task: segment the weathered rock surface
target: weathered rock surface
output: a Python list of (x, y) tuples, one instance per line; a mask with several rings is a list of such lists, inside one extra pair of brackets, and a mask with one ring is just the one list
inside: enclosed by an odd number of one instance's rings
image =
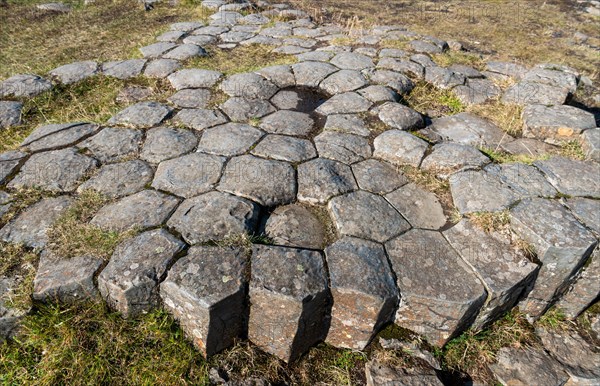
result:
[(152, 168), (145, 162), (140, 160), (135, 160), (118, 163), (105, 165), (100, 168), (97, 174), (79, 186), (77, 190), (80, 193), (88, 189), (97, 191), (110, 198), (119, 198), (136, 193), (144, 189), (152, 180), (154, 172)]
[(237, 97), (232, 97), (220, 106), (224, 113), (234, 122), (243, 122), (248, 120), (261, 118), (276, 111), (275, 107), (268, 101), (257, 99), (252, 99)]
[(109, 127), (102, 130), (97, 134), (90, 138), (76, 145), (82, 149), (86, 149), (97, 159), (104, 163), (119, 161), (128, 158), (137, 153), (141, 145), (143, 134), (141, 130), (134, 129), (114, 128)]
[[(597, 198), (600, 197), (600, 180), (597, 178), (600, 174), (600, 164), (593, 162), (587, 162), (569, 159), (562, 157), (554, 157), (547, 160), (534, 162), (535, 166), (542, 171), (550, 182), (560, 193), (571, 196), (581, 196)], [(578, 173), (572, 173), (575, 169)]]
[(277, 160), (292, 162), (301, 162), (317, 157), (317, 152), (311, 141), (304, 139), (281, 135), (268, 135), (261, 140), (251, 152), (252, 154), (266, 158), (271, 158)]
[(376, 359), (373, 359), (365, 364), (365, 371), (367, 386), (409, 385), (412, 386), (442, 386), (443, 384), (439, 379), (433, 369), (417, 369), (393, 366), (384, 363)]
[(596, 128), (596, 121), (593, 114), (575, 107), (566, 105), (556, 106), (530, 105), (523, 110), (523, 119), (524, 123), (523, 136), (542, 139), (551, 143), (557, 143), (574, 139), (585, 130)]
[(364, 191), (357, 191), (333, 198), (328, 204), (328, 208), (338, 232), (343, 235), (352, 236), (372, 240), (379, 242), (385, 242), (411, 228), (409, 224), (383, 197)]
[(600, 289), (597, 284), (600, 280), (600, 249), (596, 248), (590, 257), (591, 261), (586, 264), (569, 290), (555, 305), (569, 318), (573, 319), (577, 318), (580, 314), (593, 304), (600, 294)]
[(390, 193), (385, 196), (386, 200), (407, 219), (410, 224), (416, 228), (437, 230), (441, 228), (446, 224), (447, 220), (442, 207), (436, 196), (432, 193), (422, 189), (413, 183), (409, 183)]
[(287, 362), (291, 362), (308, 350), (311, 346), (324, 339), (327, 332), (331, 303), (323, 257), (320, 252), (291, 248), (255, 245), (252, 252), (252, 277), (250, 283), (250, 300), (249, 339), (263, 350), (274, 355)]
[(502, 164), (491, 164), (485, 167), (486, 172), (497, 177), (501, 182), (507, 185), (523, 198), (528, 197), (554, 197), (557, 193), (556, 189), (550, 184), (539, 170), (532, 166), (519, 163), (506, 163)]
[(174, 118), (175, 121), (179, 122), (185, 126), (201, 131), (207, 128), (223, 124), (227, 122), (227, 118), (218, 110), (194, 109), (182, 109)]
[(522, 81), (507, 89), (503, 95), (501, 100), (505, 103), (511, 103), (523, 105), (562, 105), (566, 100), (568, 96), (568, 92), (566, 90), (550, 85), (527, 81)]
[(600, 163), (600, 128), (594, 128), (585, 131), (582, 135), (580, 139), (582, 146), (583, 151), (584, 151), (587, 158), (595, 161)]
[(340, 53), (330, 60), (332, 64), (342, 69), (349, 70), (357, 70), (359, 71), (368, 68), (376, 67), (375, 66), (371, 58), (367, 57), (367, 56), (355, 53)]
[(600, 235), (600, 201), (586, 198), (575, 197), (577, 198), (570, 198), (566, 200), (566, 204), (576, 217), (585, 225)]
[(227, 123), (227, 124), (211, 128), (204, 131), (198, 147), (197, 151), (201, 152), (229, 157), (246, 153), (249, 149), (261, 139), (264, 134), (263, 132), (247, 124), (233, 123)]
[(211, 88), (221, 79), (222, 75), (220, 72), (200, 69), (182, 69), (175, 72), (168, 76), (168, 80), (175, 89), (178, 90), (189, 88)]
[(73, 199), (67, 196), (60, 196), (52, 198), (45, 198), (32, 205), (24, 211), (17, 217), (6, 225), (0, 231), (0, 239), (3, 241), (18, 244), (23, 244), (29, 248), (40, 249), (44, 247), (48, 241), (47, 232), (53, 225), (73, 203)]
[(133, 127), (150, 128), (159, 125), (166, 117), (170, 115), (173, 110), (171, 107), (155, 102), (140, 102), (121, 111), (111, 118), (109, 119), (108, 124), (120, 125)]
[(488, 366), (497, 379), (504, 385), (531, 385), (535, 384), (546, 385), (565, 385), (569, 379), (569, 375), (563, 371), (560, 365), (541, 349), (527, 348), (510, 348), (506, 347), (501, 349), (496, 356), (496, 363)]
[(269, 216), (265, 226), (265, 234), (277, 245), (311, 249), (321, 249), (325, 241), (325, 230), (324, 226), (311, 210), (304, 206), (297, 204), (290, 205), (279, 207)]
[(408, 183), (408, 179), (394, 167), (387, 163), (373, 159), (368, 159), (366, 160), (352, 165), (352, 170), (360, 189), (377, 194), (386, 194)]
[(519, 199), (519, 195), (512, 189), (508, 186), (502, 183), (496, 175), (483, 171), (465, 171), (454, 174), (449, 178), (450, 188), (454, 203), (461, 214), (473, 212), (493, 212), (507, 209)]
[(339, 69), (328, 63), (305, 61), (307, 62), (302, 62), (292, 65), (292, 70), (294, 74), (297, 86), (310, 87), (316, 87), (328, 76)]
[(502, 143), (509, 142), (513, 139), (493, 123), (470, 113), (460, 113), (455, 115), (445, 117), (434, 120), (431, 128), (446, 140), (460, 143), (477, 147), (495, 147)]
[(351, 134), (341, 133), (333, 131), (324, 131), (313, 139), (320, 157), (335, 160), (347, 164), (355, 163), (366, 159), (370, 157), (372, 153), (371, 147), (368, 140), (363, 137)]
[[(431, 344), (441, 346), (468, 327), (475, 319), (486, 298), (486, 291), (475, 275), (456, 253), (439, 232), (420, 230), (414, 229), (388, 242), (385, 246), (397, 279), (397, 284), (402, 296), (402, 302), (396, 314), (396, 324), (412, 330), (425, 336)], [(431, 280), (432, 276), (438, 279)]]
[(537, 265), (532, 263), (514, 249), (508, 241), (487, 234), (468, 220), (464, 219), (453, 227), (443, 232), (444, 236), (459, 254), (478, 274), (486, 288), (488, 296), (486, 303), (478, 315), (473, 327), (477, 329), (484, 328), (514, 307), (524, 292), (535, 280), (538, 269)]
[(541, 266), (535, 285), (524, 303), (519, 306), (525, 312), (535, 318), (541, 316), (566, 290), (577, 272), (585, 262), (597, 244), (596, 238), (587, 230), (562, 206), (556, 201), (535, 198), (522, 200), (511, 212), (511, 228), (523, 239), (534, 246)]
[(280, 110), (262, 119), (260, 124), (260, 128), (270, 133), (277, 134), (281, 134), (299, 136), (308, 136), (312, 130), (314, 125), (314, 121), (308, 114), (295, 111), (284, 110)]
[(81, 81), (94, 75), (98, 72), (98, 64), (93, 61), (83, 61), (64, 65), (50, 71), (49, 74), (63, 84), (68, 85)]
[(285, 162), (264, 159), (249, 155), (242, 155), (244, 156), (234, 157), (228, 162), (218, 187), (219, 190), (250, 199), (264, 206), (272, 206), (290, 203), (295, 199), (297, 188), (295, 171), (291, 165)]
[(82, 179), (97, 166), (97, 162), (93, 159), (78, 153), (77, 149), (73, 148), (67, 148), (62, 150), (58, 150), (34, 154), (27, 160), (13, 180), (7, 185), (11, 188), (32, 188), (36, 187), (55, 192), (71, 192), (75, 190)]
[(251, 201), (225, 193), (213, 191), (185, 200), (170, 218), (167, 225), (179, 233), (190, 245), (221, 240), (231, 237), (253, 233), (257, 223), (259, 212), (258, 206)]
[(91, 256), (78, 256), (66, 259), (54, 256), (50, 253), (42, 253), (37, 273), (34, 280), (33, 296), (34, 300), (52, 303), (57, 302), (68, 304), (75, 304), (80, 302), (96, 300), (98, 293), (94, 283), (94, 276), (100, 269), (103, 263), (102, 259)]
[(152, 190), (144, 190), (133, 195), (123, 198), (100, 209), (97, 214), (93, 217), (90, 223), (100, 228), (119, 232), (131, 229), (145, 229), (159, 226), (164, 223), (173, 211), (179, 202), (177, 198)]
[(55, 149), (71, 145), (97, 132), (100, 128), (98, 125), (82, 123), (71, 123), (67, 124), (54, 124), (41, 126), (37, 128), (21, 143), (21, 147), (27, 151), (36, 152)]
[(160, 127), (151, 129), (146, 132), (146, 139), (140, 154), (140, 158), (146, 161), (157, 164), (165, 160), (175, 158), (190, 152), (196, 147), (198, 141), (195, 135), (191, 132), (185, 129), (166, 127)]
[(51, 89), (53, 86), (51, 82), (39, 76), (30, 74), (19, 74), (9, 78), (0, 83), (0, 98), (8, 97), (25, 98), (31, 98)]
[(316, 112), (323, 115), (340, 114), (349, 114), (365, 112), (372, 106), (372, 102), (371, 102), (356, 92), (347, 92), (335, 95), (317, 108)]
[(104, 63), (102, 66), (102, 71), (105, 75), (114, 77), (118, 79), (127, 79), (135, 77), (140, 75), (147, 61), (143, 59), (133, 59), (131, 60), (115, 61)]
[(166, 279), (160, 286), (160, 294), (166, 307), (174, 316), (199, 350), (205, 355), (209, 356), (233, 345), (236, 339), (243, 338), (246, 332), (247, 309), (246, 296), (246, 257), (241, 249), (199, 246), (190, 248), (186, 256), (176, 262), (170, 270)]
[(169, 160), (161, 162), (158, 166), (155, 177), (152, 183), (152, 187), (158, 190), (165, 191), (184, 198), (189, 198), (212, 190), (220, 179), (222, 169), (225, 162), (225, 158), (207, 154), (197, 153), (193, 153)]
[(359, 350), (363, 350), (378, 331), (380, 327), (394, 319), (394, 314), (399, 298), (399, 294), (383, 248), (380, 244), (351, 237), (345, 237), (326, 248), (325, 252), (331, 280), (331, 289), (333, 301), (331, 324), (326, 341), (334, 346)]
[(280, 89), (275, 85), (260, 75), (255, 73), (243, 73), (241, 74), (235, 74), (229, 77), (221, 83), (220, 88), (227, 94), (232, 97), (239, 97), (253, 99), (269, 99)]
[(183, 250), (185, 244), (163, 229), (158, 229), (143, 233), (122, 243), (117, 247), (108, 264), (102, 271), (98, 277), (98, 288), (101, 294), (110, 306), (120, 312), (126, 317), (132, 317), (149, 311), (159, 305), (159, 284), (166, 277), (168, 267), (179, 252)]
[(179, 61), (171, 59), (156, 59), (148, 62), (144, 71), (144, 75), (149, 77), (160, 78), (165, 78), (181, 68), (181, 64)]
[(350, 167), (342, 163), (336, 161), (320, 158), (298, 165), (298, 200), (312, 204), (324, 204), (331, 198), (335, 196), (356, 190), (358, 188)]
[(421, 165), (422, 169), (443, 174), (450, 172), (454, 172), (467, 169), (477, 169), (487, 164), (491, 161), (477, 149), (471, 146), (455, 143), (441, 143), (434, 146), (431, 153), (423, 161)]
[(172, 103), (178, 107), (183, 108), (197, 108), (202, 109), (207, 108), (210, 102), (211, 96), (210, 90), (204, 89), (182, 89), (177, 92), (167, 100)]
[(389, 102), (381, 106), (379, 110), (379, 117), (384, 123), (393, 128), (407, 131), (416, 130), (424, 127), (424, 120), (420, 114), (406, 106), (396, 103)]
[(428, 148), (428, 144), (424, 141), (413, 135), (399, 130), (388, 130), (374, 139), (374, 150), (373, 157), (387, 161), (395, 165), (409, 165), (418, 167)]
[(553, 146), (543, 141), (531, 138), (518, 138), (513, 141), (504, 143), (501, 146), (502, 149), (510, 154), (519, 155), (524, 155), (534, 157), (540, 157), (540, 156), (552, 153), (556, 148)]
[(184, 61), (195, 57), (208, 56), (207, 52), (201, 47), (197, 45), (193, 44), (182, 44), (169, 51), (163, 54), (162, 57), (166, 59), (172, 59)]
[(330, 95), (334, 95), (340, 93), (354, 91), (366, 85), (367, 82), (360, 72), (352, 70), (341, 70), (329, 76), (325, 80), (324, 79), (318, 87)]
[(0, 184), (5, 184), (9, 177), (17, 170), (19, 166), (26, 156), (26, 154), (18, 151), (10, 151), (8, 152), (0, 153)]
[(0, 101), (0, 129), (15, 126), (21, 125), (21, 111), (24, 105), (20, 102), (10, 101)]

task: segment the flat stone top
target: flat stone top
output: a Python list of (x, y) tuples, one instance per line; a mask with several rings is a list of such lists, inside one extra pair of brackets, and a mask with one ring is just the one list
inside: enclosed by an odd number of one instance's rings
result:
[(252, 273), (251, 288), (272, 292), (299, 300), (308, 300), (316, 294), (325, 291), (328, 285), (322, 256), (320, 252), (294, 248), (258, 245), (254, 245), (252, 252)]
[(204, 307), (209, 308), (215, 305), (219, 302), (236, 293), (246, 284), (246, 263), (247, 259), (243, 250), (229, 247), (194, 246), (189, 250), (187, 255), (176, 262), (171, 269), (165, 282), (183, 288), (189, 299), (199, 303)]
[(549, 181), (556, 187), (558, 191), (566, 195), (577, 196), (600, 197), (600, 164), (593, 162), (588, 162), (570, 159), (562, 157), (554, 157), (550, 159), (542, 161), (537, 161), (533, 164), (544, 173)]
[(483, 286), (474, 274), (439, 232), (414, 229), (388, 242), (385, 246), (398, 281), (398, 286), (401, 293), (448, 302), (464, 302), (465, 300), (477, 298), (485, 291)]

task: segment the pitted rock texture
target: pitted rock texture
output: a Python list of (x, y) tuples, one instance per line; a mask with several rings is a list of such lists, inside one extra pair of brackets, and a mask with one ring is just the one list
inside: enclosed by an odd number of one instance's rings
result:
[(109, 127), (103, 129), (97, 134), (77, 145), (80, 149), (84, 149), (90, 152), (95, 158), (104, 163), (120, 161), (130, 157), (138, 152), (143, 138), (143, 131), (135, 129), (115, 128)]
[(170, 270), (166, 279), (160, 286), (160, 294), (166, 307), (177, 319), (186, 333), (204, 355), (212, 355), (233, 345), (236, 340), (245, 336), (248, 308), (246, 301), (247, 284), (246, 267), (247, 258), (242, 250), (229, 248), (197, 246), (190, 248), (186, 256), (177, 261)]
[(322, 158), (318, 158), (298, 166), (298, 201), (314, 204), (325, 204), (333, 197), (356, 190), (358, 188), (350, 167), (340, 162), (329, 160)]
[[(593, 162), (587, 162), (559, 157), (555, 157), (542, 161), (537, 161), (533, 164), (543, 172), (548, 180), (560, 193), (571, 196), (583, 196), (587, 197), (600, 198), (600, 182), (597, 177), (600, 175), (600, 164)], [(577, 169), (577, 173), (572, 172)]]
[(98, 277), (98, 289), (109, 305), (126, 316), (135, 316), (149, 311), (159, 304), (158, 286), (167, 273), (167, 269), (177, 254), (184, 248), (185, 244), (164, 230), (160, 229), (146, 232), (122, 243), (117, 247), (108, 264), (102, 271)]
[(25, 150), (33, 152), (38, 152), (62, 148), (76, 143), (85, 138), (97, 133), (100, 129), (99, 125), (82, 123), (73, 123), (69, 124), (54, 124), (41, 126), (37, 128), (21, 143), (21, 147)]
[(560, 365), (549, 356), (543, 349), (525, 348), (501, 348), (497, 355), (495, 363), (489, 366), (494, 375), (502, 384), (509, 385), (526, 385), (531, 384), (564, 385), (570, 379), (569, 375), (562, 369)]
[(248, 337), (263, 350), (276, 356), (286, 362), (291, 362), (308, 350), (312, 346), (326, 337), (331, 300), (322, 256), (320, 252), (293, 248), (255, 245), (252, 252), (252, 276), (250, 282), (250, 301), (251, 302)]
[(325, 227), (313, 212), (308, 207), (297, 204), (290, 205), (279, 207), (269, 216), (265, 226), (265, 234), (277, 245), (311, 249), (318, 249), (322, 248), (325, 242)]
[(130, 195), (138, 192), (144, 189), (152, 180), (154, 172), (152, 168), (145, 162), (138, 160), (133, 160), (120, 163), (108, 164), (101, 167), (96, 174), (79, 186), (77, 190), (80, 194), (86, 190), (94, 190), (110, 198), (118, 198)]
[(152, 187), (158, 190), (168, 192), (181, 197), (188, 198), (193, 197), (212, 190), (219, 180), (223, 166), (225, 162), (225, 158), (217, 156), (199, 153), (193, 153), (169, 160), (161, 162), (158, 166), (155, 177), (152, 183)]

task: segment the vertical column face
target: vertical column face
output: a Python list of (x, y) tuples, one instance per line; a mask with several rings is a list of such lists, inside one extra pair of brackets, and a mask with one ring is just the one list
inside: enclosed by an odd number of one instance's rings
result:
[(292, 248), (254, 245), (252, 257), (252, 277), (250, 283), (250, 300), (251, 304), (249, 326), (249, 339), (267, 352), (277, 356), (287, 362), (293, 361), (315, 344), (324, 339), (328, 328), (331, 303), (326, 273), (321, 252)]
[(327, 337), (327, 342), (337, 347), (363, 350), (368, 344), (381, 325), (393, 320), (394, 314), (399, 298), (398, 291), (382, 245), (369, 241), (350, 237), (346, 237), (333, 244), (325, 250), (331, 281), (331, 287), (333, 302), (331, 325)]
[(177, 261), (170, 270), (167, 279), (161, 284), (160, 293), (166, 307), (180, 323), (186, 333), (205, 356), (209, 356), (233, 345), (236, 339), (245, 337), (247, 326), (247, 303), (246, 299), (247, 279), (246, 269), (247, 258), (243, 250), (235, 248), (197, 246), (190, 249), (188, 255)]

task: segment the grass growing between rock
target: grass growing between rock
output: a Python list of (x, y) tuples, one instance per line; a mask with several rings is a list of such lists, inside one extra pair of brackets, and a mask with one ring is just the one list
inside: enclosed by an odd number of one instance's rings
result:
[(452, 91), (440, 89), (424, 81), (418, 81), (415, 85), (414, 89), (404, 98), (404, 102), (410, 107), (420, 113), (435, 118), (448, 115), (457, 114), (465, 110), (465, 107)]
[(187, 63), (186, 67), (191, 68), (199, 68), (221, 72), (227, 76), (233, 74), (255, 71), (262, 68), (270, 66), (295, 63), (298, 60), (293, 56), (273, 52), (274, 47), (270, 47), (262, 45), (251, 45), (249, 46), (240, 46), (234, 49), (226, 50), (215, 48), (209, 51), (209, 55), (192, 59)]
[(62, 258), (69, 258), (86, 255), (94, 256), (108, 260), (119, 243), (126, 238), (133, 236), (137, 232), (133, 230), (122, 233), (111, 231), (104, 231), (88, 223), (98, 210), (107, 203), (107, 199), (95, 191), (84, 191), (77, 197), (76, 201), (59, 219), (48, 232), (50, 250)]
[(0, 227), (3, 226), (15, 217), (24, 209), (37, 202), (43, 198), (46, 197), (54, 196), (54, 194), (49, 192), (44, 191), (38, 188), (22, 188), (11, 193), (11, 206), (9, 211), (0, 218)]
[(507, 210), (497, 212), (477, 212), (469, 214), (468, 217), (473, 224), (483, 230), (487, 233), (498, 232), (506, 231), (510, 223), (510, 212)]
[(517, 137), (521, 136), (524, 124), (522, 118), (522, 113), (523, 107), (515, 104), (507, 104), (503, 103), (498, 100), (494, 100), (483, 104), (469, 106), (466, 110), (481, 117), (489, 120), (495, 124), (508, 134)]
[(7, 306), (21, 310), (28, 310), (31, 305), (31, 294), (33, 287), (33, 280), (35, 276), (38, 260), (38, 256), (21, 245), (11, 244), (0, 242), (0, 278), (4, 278), (8, 277), (15, 278), (16, 286), (15, 290), (4, 293), (5, 298), (0, 298), (0, 304), (4, 303)]
[(470, 66), (480, 71), (485, 69), (485, 62), (480, 54), (479, 55), (462, 51), (448, 51), (442, 54), (436, 54), (432, 55), (433, 61), (440, 66), (444, 67), (448, 67), (452, 65), (465, 65)]

